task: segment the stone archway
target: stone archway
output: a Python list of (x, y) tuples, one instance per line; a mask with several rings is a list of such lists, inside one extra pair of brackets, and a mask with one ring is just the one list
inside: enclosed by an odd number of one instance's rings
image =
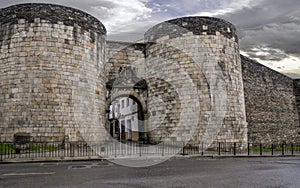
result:
[[(112, 137), (121, 141), (147, 141), (146, 124), (144, 120), (148, 118), (147, 101), (147, 84), (145, 80), (137, 77), (135, 72), (130, 66), (120, 72), (119, 76), (115, 79), (111, 80), (106, 84), (108, 92), (106, 104), (107, 114), (107, 124), (106, 128), (111, 131), (109, 131)], [(126, 114), (124, 114), (124, 104), (120, 103), (126, 101), (127, 107), (131, 107), (136, 108), (134, 112)], [(132, 126), (138, 128), (131, 128), (131, 122), (132, 121), (128, 120), (129, 116), (132, 117), (134, 124)], [(131, 106), (129, 106), (128, 101), (131, 101)], [(133, 101), (136, 104), (132, 104)]]

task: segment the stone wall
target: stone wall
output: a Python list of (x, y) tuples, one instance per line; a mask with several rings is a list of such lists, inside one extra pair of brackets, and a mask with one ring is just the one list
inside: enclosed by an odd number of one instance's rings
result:
[(113, 41), (107, 41), (107, 56), (106, 65), (105, 65), (107, 81), (117, 78), (120, 73), (124, 68), (129, 67), (131, 67), (135, 69), (138, 77), (144, 78), (145, 70), (145, 53), (144, 55), (145, 48), (145, 44), (143, 43), (132, 43)]
[[(132, 43), (112, 41), (107, 41), (107, 57), (105, 67), (106, 79), (106, 83), (110, 85), (109, 95), (109, 99), (107, 101), (107, 105), (109, 105), (111, 101), (118, 97), (130, 97), (137, 102), (141, 103), (142, 107), (146, 114), (147, 108), (146, 104), (147, 102), (147, 92), (143, 91), (147, 88), (141, 89), (136, 89), (134, 85), (145, 78), (145, 43)], [(135, 75), (125, 75), (128, 69), (134, 71)], [(131, 80), (133, 76), (135, 76), (135, 80)], [(136, 83), (130, 83), (134, 81)]]
[(247, 144), (247, 137), (250, 142), (299, 142), (300, 81), (291, 79), (242, 56), (242, 67), (235, 27), (230, 23), (220, 19), (205, 17), (187, 17), (166, 21), (151, 28), (145, 35), (145, 43), (106, 42), (106, 30), (102, 23), (95, 18), (79, 10), (52, 4), (21, 4), (1, 9), (0, 22), (0, 141), (12, 141), (14, 133), (30, 133), (35, 141), (62, 141), (66, 135), (73, 141), (102, 141), (109, 137), (104, 125), (107, 123), (107, 107), (114, 98), (127, 96), (137, 100), (144, 112), (141, 125), (145, 126), (151, 141), (157, 143), (162, 141), (203, 142), (206, 148), (217, 142), (239, 142), (241, 149)]
[[(105, 81), (104, 66), (106, 30), (100, 21), (82, 11), (57, 5), (41, 4), (23, 4), (1, 9), (0, 18), (0, 76), (0, 141), (12, 141), (14, 133), (30, 133), (34, 141), (62, 141), (67, 134), (71, 141), (86, 140), (92, 140), (105, 137), (103, 130), (94, 128), (104, 121), (104, 108), (97, 109), (93, 104), (105, 106)], [(89, 133), (94, 133), (90, 137)]]
[(248, 136), (249, 142), (260, 143), (278, 143), (287, 142), (285, 143), (300, 141), (298, 133), (300, 132), (298, 112), (296, 106), (293, 83), (292, 79), (241, 55), (242, 59), (242, 64), (246, 110), (246, 114), (248, 125)]
[(187, 17), (164, 22), (153, 27), (145, 35), (145, 41), (147, 42), (146, 53), (146, 76), (149, 84), (148, 95), (148, 108), (150, 116), (148, 126), (150, 137), (154, 143), (166, 140), (170, 140), (199, 143), (204, 142), (206, 147), (215, 142), (238, 142), (244, 147), (247, 141), (247, 134), (241, 66), (237, 39), (234, 26), (226, 21), (220, 19), (203, 17)]
[[(300, 79), (295, 79), (294, 82), (294, 93), (296, 98), (296, 102), (298, 111), (299, 121), (298, 119), (299, 125), (300, 127)], [(300, 135), (300, 132), (299, 133)]]

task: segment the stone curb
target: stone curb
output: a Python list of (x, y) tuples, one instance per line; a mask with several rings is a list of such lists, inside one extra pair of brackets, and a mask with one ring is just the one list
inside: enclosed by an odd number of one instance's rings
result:
[[(88, 161), (113, 161), (114, 159), (115, 158), (111, 158), (91, 157), (78, 157), (76, 158), (67, 158), (61, 159), (57, 158), (53, 159), (49, 159), (45, 158), (46, 159), (32, 160), (16, 160), (4, 161), (0, 161), (0, 165), (3, 164), (9, 164), (28, 163), (36, 163), (65, 162), (76, 162), (83, 161), (81, 162)], [(210, 155), (212, 156), (204, 155), (206, 156), (198, 155), (188, 155), (182, 156), (178, 155), (171, 158), (170, 157), (171, 160), (182, 159), (217, 159), (236, 158), (273, 158), (292, 157), (300, 157), (300, 155), (287, 155), (281, 156), (283, 155), (277, 156), (222, 156)], [(146, 159), (165, 158), (163, 157), (149, 157), (143, 158), (145, 157), (138, 158), (121, 157), (116, 159), (135, 159), (139, 160), (142, 159)]]

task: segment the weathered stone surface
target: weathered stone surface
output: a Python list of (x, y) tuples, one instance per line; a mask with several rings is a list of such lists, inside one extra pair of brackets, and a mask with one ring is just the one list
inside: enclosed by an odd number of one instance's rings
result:
[[(90, 110), (84, 110), (87, 104), (95, 103), (104, 106), (105, 94), (104, 69), (105, 29), (100, 21), (81, 11), (56, 5), (36, 4), (23, 4), (1, 9), (0, 24), (0, 47), (1, 51), (0, 62), (0, 101), (1, 105), (0, 112), (0, 141), (12, 141), (14, 133), (30, 133), (34, 141), (62, 141), (65, 135), (69, 136), (71, 141), (83, 140), (82, 132), (93, 136), (83, 139), (88, 140), (104, 137), (104, 133), (92, 128), (98, 125), (94, 122), (90, 122)], [(85, 117), (89, 125), (80, 125), (82, 117)], [(103, 123), (105, 112), (100, 108), (99, 113)], [(89, 93), (95, 93), (95, 89), (102, 92), (90, 97)], [(83, 132), (79, 131), (83, 126)]]
[(119, 75), (121, 71), (127, 67), (133, 67), (137, 73), (137, 77), (144, 78), (145, 76), (145, 49), (146, 45), (143, 43), (129, 43), (125, 42), (107, 41), (107, 58), (105, 68), (107, 77), (105, 81), (109, 81), (115, 79)]
[(37, 27), (40, 21), (47, 23), (54, 24), (58, 24), (62, 23), (66, 26), (78, 26), (82, 28), (82, 32), (90, 30), (96, 32), (101, 35), (106, 35), (106, 30), (103, 24), (99, 20), (92, 16), (82, 11), (76, 9), (58, 5), (48, 4), (26, 3), (28, 4), (23, 4), (12, 6), (7, 8), (1, 9), (0, 16), (1, 24), (17, 24), (36, 23)]
[[(294, 92), (294, 87), (292, 79), (243, 56), (242, 56), (242, 65), (246, 107), (246, 114), (248, 125), (248, 134), (249, 142), (260, 143), (281, 143), (300, 142), (300, 132), (298, 112)], [(295, 90), (297, 94), (297, 84), (295, 84)]]
[(218, 18), (206, 17), (184, 17), (177, 19), (169, 20), (162, 23), (158, 24), (150, 29), (146, 32), (145, 37), (146, 41), (150, 42), (154, 42), (158, 39), (163, 39), (161, 38), (169, 39), (181, 37), (184, 35), (221, 35), (229, 39), (232, 39), (238, 42), (238, 38), (236, 34), (236, 28), (230, 23), (224, 20)]
[[(295, 79), (294, 82), (294, 92), (296, 100), (296, 103), (298, 111), (298, 115), (299, 119), (298, 121), (299, 123), (299, 127), (300, 125), (300, 79)], [(299, 133), (300, 135), (300, 132)]]
[[(190, 142), (203, 142), (210, 144), (217, 142), (238, 142), (245, 146), (247, 139), (247, 132), (241, 67), (237, 41), (235, 35), (235, 30), (232, 25), (222, 20), (199, 17), (188, 17), (164, 22), (152, 28), (145, 34), (146, 42), (149, 42), (146, 48), (146, 77), (149, 78), (148, 105), (149, 112), (153, 116), (160, 116), (152, 118), (147, 124), (151, 131), (149, 136), (155, 141), (170, 140)], [(204, 35), (198, 29), (207, 31)], [(198, 26), (208, 26), (202, 28)], [(188, 137), (192, 134), (191, 138)]]
[[(144, 112), (144, 122), (151, 142), (170, 141), (195, 142), (204, 142), (205, 147), (220, 142), (238, 142), (238, 148), (244, 148), (247, 141), (268, 143), (275, 142), (299, 142), (300, 124), (300, 81), (291, 79), (242, 56), (242, 64), (235, 28), (232, 24), (221, 19), (204, 17), (187, 17), (167, 21), (157, 25), (145, 33), (145, 43), (106, 42), (106, 30), (100, 21), (82, 11), (57, 5), (43, 4), (24, 4), (5, 8), (0, 11), (0, 141), (12, 141), (14, 133), (30, 133), (34, 141), (62, 141), (65, 135), (69, 135), (70, 141), (95, 141), (104, 140), (108, 137), (105, 129), (108, 106), (115, 97), (128, 96), (138, 101)], [(123, 71), (129, 68), (138, 74), (133, 78)], [(142, 87), (134, 87), (133, 79)], [(131, 88), (119, 87), (126, 85), (133, 84)], [(120, 76), (125, 77), (121, 79), (125, 83), (120, 83)]]

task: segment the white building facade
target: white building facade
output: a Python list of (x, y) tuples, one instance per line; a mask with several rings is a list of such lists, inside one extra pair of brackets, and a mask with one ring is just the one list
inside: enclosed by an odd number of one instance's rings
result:
[(122, 98), (118, 98), (111, 104), (109, 118), (111, 122), (110, 127), (110, 132), (111, 136), (122, 141), (138, 141), (139, 139), (139, 130), (138, 109), (138, 105), (135, 101), (128, 97), (120, 97)]

